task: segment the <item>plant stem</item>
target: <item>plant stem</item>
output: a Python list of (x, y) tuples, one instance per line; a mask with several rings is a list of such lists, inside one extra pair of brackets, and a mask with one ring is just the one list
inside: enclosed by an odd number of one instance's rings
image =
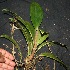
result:
[(52, 69), (56, 70), (56, 64), (54, 59), (54, 68)]
[(38, 30), (36, 30), (34, 41), (34, 46), (32, 50), (32, 54), (28, 57), (28, 61), (32, 60), (34, 56), (35, 52), (36, 54), (37, 44), (38, 34)]
[[(13, 40), (14, 28), (14, 24), (12, 24), (11, 35)], [(14, 44), (12, 44), (13, 48), (12, 49), (12, 54), (15, 58), (15, 51)], [(18, 70), (17, 66), (16, 69), (17, 70)]]
[[(12, 24), (11, 35), (13, 40), (14, 28), (14, 24)], [(11, 45), (13, 45), (12, 52), (12, 53), (15, 58), (15, 53), (14, 44)]]

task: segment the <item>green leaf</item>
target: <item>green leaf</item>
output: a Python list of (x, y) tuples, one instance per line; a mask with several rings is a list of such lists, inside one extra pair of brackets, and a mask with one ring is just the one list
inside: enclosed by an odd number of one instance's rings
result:
[(38, 41), (38, 45), (42, 43), (42, 42), (46, 40), (49, 35), (49, 34), (42, 36)]
[(49, 41), (52, 43), (56, 45), (58, 45), (62, 47), (66, 48), (67, 51), (68, 49), (67, 45), (57, 42), (53, 41)]
[(57, 42), (53, 41), (46, 41), (48, 47), (55, 45), (58, 45), (65, 48), (67, 50), (68, 50), (67, 45)]
[(22, 59), (22, 55), (19, 45), (18, 47), (18, 43), (13, 39), (11, 39), (13, 38), (5, 34), (4, 34), (0, 36), (0, 38), (4, 38), (8, 40), (14, 44), (15, 46), (14, 47), (18, 49), (21, 59)]
[(32, 51), (33, 45), (33, 39), (31, 38), (34, 38), (34, 33), (35, 31), (33, 27), (29, 22), (25, 21), (19, 16), (15, 13), (14, 13), (11, 11), (7, 9), (3, 9), (3, 10), (6, 14), (7, 13), (13, 14), (11, 15), (15, 18), (11, 18), (9, 19), (13, 22), (14, 21), (15, 23), (15, 20), (20, 21), (18, 22), (20, 23), (16, 22), (17, 27), (21, 30), (22, 33), (25, 37), (28, 45), (28, 55), (30, 55)]
[[(48, 33), (41, 30), (39, 30), (38, 35), (38, 37), (37, 46), (41, 44), (42, 42), (46, 41), (46, 40), (49, 36), (49, 34)], [(42, 32), (41, 33), (41, 31), (42, 31)]]
[(15, 48), (19, 48), (18, 44), (17, 43), (14, 39), (11, 39), (13, 38), (7, 35), (4, 34), (0, 36), (0, 38), (5, 38), (12, 42), (15, 46)]
[(41, 7), (38, 3), (34, 2), (32, 2), (30, 8), (30, 12), (31, 20), (35, 29), (39, 29), (38, 28), (40, 25), (42, 21), (43, 17), (43, 11)]
[(54, 43), (46, 41), (44, 42), (43, 42), (37, 47), (37, 51), (35, 52), (37, 52), (43, 47), (46, 45), (49, 46), (53, 46), (54, 44)]
[(22, 23), (28, 30), (32, 38), (34, 39), (35, 33), (35, 31), (33, 27), (28, 21), (24, 21), (21, 17), (17, 16), (16, 15), (16, 19)]
[(58, 57), (51, 53), (47, 52), (43, 53), (42, 53), (38, 56), (43, 56), (54, 60), (58, 62), (65, 67), (66, 70), (67, 70), (67, 66), (63, 63), (63, 61), (58, 58)]
[(35, 52), (37, 52), (43, 47), (46, 45), (49, 47), (55, 45), (54, 43), (48, 41), (44, 41), (46, 42), (42, 42), (37, 48), (37, 51)]
[(54, 43), (50, 41), (46, 41), (46, 45), (49, 47), (55, 45)]
[(46, 42), (44, 42), (40, 44), (37, 48), (36, 52), (37, 52), (43, 47), (46, 45)]
[(16, 18), (17, 14), (15, 13), (14, 13), (8, 9), (3, 9), (2, 11), (5, 13), (10, 15), (11, 16), (15, 16)]
[(20, 30), (25, 38), (28, 45), (28, 55), (30, 55), (32, 51), (33, 45), (33, 41), (31, 37), (29, 32), (25, 26), (18, 23), (16, 23), (17, 26)]
[(18, 20), (20, 24), (22, 24), (27, 28), (30, 33), (31, 36), (34, 40), (35, 31), (34, 27), (27, 21), (25, 21), (19, 16), (15, 13), (7, 9), (3, 9), (2, 11), (6, 12), (4, 13), (13, 14), (11, 15), (15, 18), (10, 18), (10, 19), (13, 23), (13, 19)]

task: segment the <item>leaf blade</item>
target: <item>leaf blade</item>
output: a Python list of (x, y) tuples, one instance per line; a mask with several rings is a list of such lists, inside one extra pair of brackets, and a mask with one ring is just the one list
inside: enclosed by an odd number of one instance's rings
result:
[(19, 46), (17, 42), (13, 39), (11, 39), (13, 38), (8, 35), (4, 34), (0, 36), (0, 38), (4, 38), (8, 40), (14, 44), (15, 46), (14, 47), (18, 49), (20, 56), (21, 61), (22, 59), (22, 54)]
[[(37, 46), (41, 44), (42, 42), (47, 41), (45, 40), (49, 37), (49, 33), (45, 32), (40, 29), (38, 32), (38, 37)], [(41, 33), (41, 31), (42, 31), (42, 32)]]
[(42, 56), (45, 57), (50, 58), (58, 62), (62, 65), (63, 65), (63, 67), (67, 70), (67, 66), (62, 62), (64, 61), (61, 61), (58, 57), (51, 53), (47, 52), (43, 53), (42, 53), (38, 56)]
[(43, 13), (42, 9), (38, 3), (34, 2), (33, 1), (30, 7), (30, 12), (31, 20), (33, 24), (33, 27), (34, 25), (35, 29), (39, 29), (38, 28), (40, 25), (42, 21), (43, 17)]
[(18, 48), (18, 45), (16, 41), (9, 36), (5, 34), (4, 34), (0, 36), (0, 38), (4, 38), (12, 42), (15, 46), (15, 48)]
[[(8, 13), (12, 14), (12, 15), (17, 21), (22, 22), (19, 24), (22, 24), (28, 29), (30, 33), (32, 38), (34, 38), (35, 32), (35, 30), (33, 26), (27, 21), (25, 21), (19, 16), (15, 13), (7, 9), (4, 9), (1, 11), (5, 11), (3, 12)], [(11, 20), (13, 19), (11, 18), (10, 18)]]
[(33, 41), (30, 35), (30, 34), (24, 26), (18, 23), (17, 22), (17, 27), (21, 29), (20, 30), (24, 36), (28, 45), (28, 56), (31, 54), (33, 46)]
[(46, 42), (44, 42), (38, 46), (36, 52), (37, 52), (43, 47), (46, 45)]

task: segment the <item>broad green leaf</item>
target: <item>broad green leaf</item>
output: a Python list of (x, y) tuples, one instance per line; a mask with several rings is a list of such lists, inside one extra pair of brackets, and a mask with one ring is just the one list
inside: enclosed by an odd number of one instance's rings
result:
[(30, 14), (32, 23), (35, 29), (39, 29), (38, 28), (40, 25), (42, 21), (43, 17), (43, 11), (41, 7), (38, 3), (34, 2), (32, 2), (30, 8)]
[(39, 56), (43, 56), (49, 58), (50, 58), (58, 62), (65, 67), (66, 70), (67, 70), (67, 66), (64, 64), (62, 60), (61, 60), (56, 56), (52, 53), (46, 52), (45, 53), (41, 53)]
[(4, 34), (0, 36), (0, 38), (4, 38), (8, 40), (14, 44), (15, 46), (13, 47), (17, 48), (20, 54), (21, 59), (22, 59), (22, 55), (19, 45), (18, 47), (18, 43), (13, 39), (11, 39), (13, 38), (5, 34)]

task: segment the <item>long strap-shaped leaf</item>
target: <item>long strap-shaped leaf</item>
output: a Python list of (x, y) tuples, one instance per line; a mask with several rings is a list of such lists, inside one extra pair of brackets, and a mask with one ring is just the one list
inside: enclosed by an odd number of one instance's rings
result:
[(4, 34), (0, 36), (1, 38), (5, 38), (12, 42), (12, 43), (16, 46), (14, 47), (19, 49), (19, 47), (16, 41), (9, 36), (9, 35)]
[(18, 47), (18, 43), (13, 39), (11, 39), (13, 38), (8, 35), (4, 34), (0, 36), (0, 38), (4, 38), (8, 40), (14, 44), (15, 46), (15, 48), (17, 48), (20, 54), (22, 60), (22, 55), (19, 45)]
[(20, 16), (16, 16), (16, 19), (22, 23), (28, 30), (32, 38), (34, 39), (35, 33), (35, 31), (33, 27), (28, 21), (24, 21)]
[(25, 21), (19, 16), (15, 13), (7, 9), (3, 9), (2, 11), (5, 11), (3, 12), (10, 14), (8, 13), (12, 14), (13, 17), (21, 23), (19, 24), (22, 24), (27, 28), (30, 33), (31, 37), (34, 38), (35, 32), (34, 27), (27, 21)]
[(46, 52), (44, 53), (42, 53), (38, 56), (42, 56), (53, 59), (54, 60), (55, 60), (65, 67), (66, 70), (67, 70), (67, 66), (56, 56), (52, 53)]
[(46, 42), (44, 42), (40, 44), (37, 48), (36, 52), (37, 52), (43, 47), (46, 45)]
[[(23, 24), (20, 24), (16, 19), (16, 23), (14, 18), (10, 18), (11, 22), (15, 23), (13, 22), (15, 22), (16, 27), (20, 29), (23, 35), (23, 37), (24, 35), (28, 45), (28, 55), (30, 55), (32, 51), (33, 45), (33, 40), (28, 29), (27, 29), (28, 25), (27, 26), (26, 28), (25, 25), (21, 25)], [(25, 24), (26, 24), (26, 23), (23, 19), (22, 22), (24, 21)], [(28, 24), (30, 23), (26, 22), (28, 23)], [(21, 19), (20, 18), (20, 20), (21, 20)], [(31, 29), (31, 28), (30, 27), (30, 29)]]
[(43, 47), (47, 45), (49, 47), (56, 45), (59, 45), (67, 49), (68, 50), (66, 46), (67, 45), (63, 45), (57, 42), (48, 41), (44, 41), (46, 42), (42, 42), (37, 48), (37, 51), (35, 52), (37, 52)]
[(28, 30), (27, 31), (26, 27), (18, 23), (16, 23), (17, 27), (20, 28), (20, 29), (22, 33), (26, 39), (28, 46), (28, 55), (30, 55), (32, 51), (33, 45), (33, 41)]
[(69, 50), (68, 49), (67, 45), (57, 42), (53, 41), (50, 41), (49, 44), (52, 43), (56, 45), (58, 45), (67, 49), (65, 50)]

